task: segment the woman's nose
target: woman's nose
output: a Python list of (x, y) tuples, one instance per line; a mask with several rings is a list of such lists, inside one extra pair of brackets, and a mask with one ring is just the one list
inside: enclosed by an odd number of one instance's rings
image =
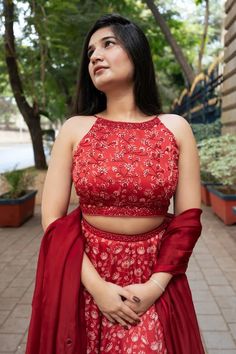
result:
[(98, 60), (103, 60), (103, 57), (101, 51), (97, 50), (94, 50), (91, 56), (90, 57), (91, 62), (94, 63)]

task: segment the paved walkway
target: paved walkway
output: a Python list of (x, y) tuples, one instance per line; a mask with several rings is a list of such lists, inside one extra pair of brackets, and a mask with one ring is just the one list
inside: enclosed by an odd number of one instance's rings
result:
[[(195, 248), (187, 272), (204, 343), (208, 354), (236, 354), (236, 226), (225, 226), (217, 217), (213, 215), (210, 208), (203, 206), (204, 211), (202, 216), (203, 228), (202, 235)], [(25, 348), (27, 337), (27, 331), (31, 310), (31, 304), (39, 246), (43, 233), (40, 224), (40, 209), (37, 205), (34, 217), (19, 228), (0, 228), (0, 354), (25, 353)], [(70, 210), (74, 209), (76, 205), (71, 205)]]

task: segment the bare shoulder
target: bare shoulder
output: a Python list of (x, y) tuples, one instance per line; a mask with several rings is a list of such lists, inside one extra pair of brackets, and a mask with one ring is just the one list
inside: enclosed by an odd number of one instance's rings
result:
[(193, 140), (194, 138), (191, 126), (185, 118), (179, 115), (175, 114), (160, 114), (159, 117), (161, 121), (173, 134), (174, 135), (179, 146), (182, 145), (183, 142), (187, 140)]
[(77, 116), (73, 116), (69, 118), (64, 122), (62, 126), (62, 130), (64, 130), (65, 134), (67, 134), (73, 148), (73, 152), (80, 141), (86, 133), (90, 130), (91, 126), (95, 123), (96, 119), (94, 116), (83, 116), (79, 115)]
[(83, 116), (79, 115), (77, 116), (73, 116), (67, 119), (63, 124), (64, 127), (73, 133), (75, 131), (83, 129), (83, 128), (88, 126), (94, 122), (96, 121), (96, 117), (92, 116)]

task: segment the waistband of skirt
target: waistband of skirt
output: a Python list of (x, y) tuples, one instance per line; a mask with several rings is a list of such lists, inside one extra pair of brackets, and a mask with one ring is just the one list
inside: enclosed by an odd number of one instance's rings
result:
[(167, 215), (162, 223), (154, 229), (151, 230), (143, 233), (133, 234), (123, 234), (102, 230), (92, 225), (86, 220), (82, 217), (81, 223), (84, 225), (85, 229), (98, 237), (114, 240), (135, 242), (138, 241), (146, 240), (155, 236), (165, 229), (168, 225), (170, 221), (170, 220)]

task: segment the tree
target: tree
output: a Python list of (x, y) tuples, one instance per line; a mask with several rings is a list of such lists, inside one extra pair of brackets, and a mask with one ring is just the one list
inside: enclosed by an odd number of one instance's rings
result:
[[(47, 168), (42, 141), (42, 131), (40, 125), (40, 117), (44, 114), (50, 121), (63, 120), (69, 114), (73, 92), (76, 81), (79, 55), (88, 26), (97, 16), (97, 6), (88, 1), (69, 1), (43, 0), (22, 0), (14, 6), (14, 2), (5, 0), (3, 4), (3, 10), (5, 21), (5, 33), (4, 37), (5, 57), (12, 91), (19, 109), (29, 129), (32, 141), (36, 168), (43, 169)], [(13, 22), (19, 19), (19, 14), (23, 5), (24, 26), (21, 30), (23, 34), (16, 43), (13, 27)]]
[(40, 124), (40, 116), (38, 103), (34, 101), (32, 105), (29, 104), (25, 96), (21, 79), (19, 73), (17, 59), (17, 55), (15, 47), (15, 39), (13, 27), (14, 19), (14, 4), (12, 0), (4, 0), (4, 9), (5, 27), (4, 44), (6, 61), (11, 87), (16, 101), (19, 109), (29, 129), (30, 135), (32, 140), (34, 155), (35, 163), (35, 167), (39, 169), (46, 169), (47, 166), (43, 147), (42, 138), (42, 132)]
[[(22, 89), (25, 100), (31, 108), (35, 107), (40, 117), (44, 116), (48, 119), (50, 124), (60, 124), (69, 116), (76, 83), (81, 51), (84, 39), (88, 30), (97, 18), (104, 13), (118, 12), (136, 22), (143, 30), (149, 39), (157, 78), (163, 103), (163, 107), (167, 112), (172, 101), (188, 82), (167, 40), (148, 7), (145, 1), (139, 0), (69, 0), (20, 0), (15, 2), (15, 22), (19, 22), (20, 33), (15, 33), (15, 57)], [(185, 19), (174, 4), (174, 0), (158, 0), (158, 9), (176, 43), (182, 51), (187, 62), (191, 63), (190, 67), (193, 72), (197, 73), (197, 61), (199, 49), (201, 43), (202, 23), (202, 6), (194, 7), (191, 16)], [(208, 45), (205, 49), (204, 61), (210, 61), (216, 47), (214, 44), (209, 52), (210, 44), (217, 42), (220, 19), (215, 20), (216, 10), (220, 11), (220, 7), (216, 4), (216, 9), (211, 9), (211, 16), (208, 29)], [(6, 69), (3, 64), (3, 46), (0, 40), (0, 95), (6, 95), (7, 82), (5, 73)], [(194, 5), (196, 0), (191, 0)]]
[(205, 3), (205, 11), (204, 24), (204, 28), (202, 36), (201, 44), (198, 57), (198, 72), (199, 74), (202, 70), (202, 59), (204, 54), (206, 43), (208, 29), (209, 21), (209, 0), (195, 0), (196, 4), (198, 5), (203, 3), (204, 1)]
[(153, 0), (146, 0), (146, 2), (151, 11), (152, 11), (153, 15), (161, 29), (174, 54), (183, 72), (185, 77), (188, 84), (191, 85), (195, 77), (194, 71), (193, 70), (186, 59), (181, 48), (177, 43), (170, 30), (167, 24), (161, 14), (157, 6), (155, 5)]

